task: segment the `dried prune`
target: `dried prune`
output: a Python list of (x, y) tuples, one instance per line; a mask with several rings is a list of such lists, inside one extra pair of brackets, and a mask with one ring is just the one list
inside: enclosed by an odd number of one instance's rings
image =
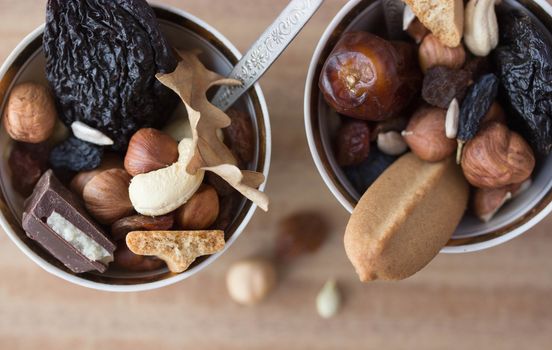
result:
[(344, 173), (361, 196), (375, 180), (397, 159), (397, 157), (388, 155), (385, 154), (375, 148), (375, 149), (371, 151), (367, 159), (358, 165), (344, 168)]
[(174, 214), (168, 214), (162, 216), (152, 217), (140, 215), (134, 215), (120, 219), (113, 223), (111, 227), (111, 236), (113, 240), (120, 240), (125, 238), (127, 233), (138, 230), (168, 230), (172, 228), (174, 223)]
[(42, 175), (48, 168), (48, 162), (49, 146), (45, 143), (33, 144), (16, 142), (9, 156), (8, 163), (11, 173), (12, 184), (15, 190), (20, 194), (26, 197), (31, 194), (34, 187)]
[(252, 161), (254, 156), (254, 146), (255, 136), (251, 119), (244, 112), (233, 109), (231, 109), (226, 112), (231, 119), (231, 125), (223, 129), (224, 136), (224, 140), (227, 145), (237, 156), (239, 161), (246, 164)]
[(168, 118), (177, 101), (177, 97), (154, 77), (156, 73), (169, 73), (175, 69), (177, 62), (170, 47), (160, 31), (153, 11), (144, 0), (48, 0), (46, 22), (43, 40), (47, 78), (55, 94), (61, 119), (68, 127), (74, 121), (79, 120), (109, 136), (115, 142), (114, 149), (124, 150), (132, 134), (141, 127), (158, 126)]
[(346, 120), (339, 129), (335, 141), (336, 157), (337, 161), (340, 166), (347, 166), (359, 164), (368, 157), (370, 150), (370, 128), (367, 122), (356, 120)]
[(442, 66), (438, 66), (429, 69), (424, 78), (422, 92), (422, 96), (425, 101), (432, 105), (445, 109), (449, 107), (451, 101), (455, 98), (460, 102), (461, 102), (465, 95), (471, 79), (471, 73), (462, 69), (452, 69)]
[(500, 31), (500, 45), (495, 51), (494, 57), (502, 86), (505, 91), (512, 109), (516, 112), (518, 119), (522, 120), (526, 130), (527, 138), (539, 153), (548, 154), (552, 149), (552, 83), (552, 44), (547, 33), (542, 29), (540, 24), (528, 14), (520, 9), (508, 9), (502, 6), (498, 16)]
[(499, 82), (497, 77), (492, 73), (483, 76), (469, 88), (467, 95), (460, 108), (459, 122), (457, 138), (460, 142), (464, 142), (473, 138), (478, 131), (483, 117), (487, 114), (497, 95)]
[(319, 82), (320, 89), (327, 103), (339, 113), (359, 119), (377, 121), (395, 117), (409, 104), (419, 90), (422, 77), (421, 72), (417, 64), (415, 46), (404, 42), (389, 42), (375, 35), (365, 32), (348, 32), (343, 35), (326, 61), (322, 70)]
[(329, 227), (327, 222), (324, 217), (319, 213), (311, 211), (300, 212), (295, 213), (283, 219), (280, 223), (278, 233), (276, 237), (276, 254), (279, 259), (284, 260), (290, 260), (303, 254), (308, 253), (312, 253), (319, 249), (329, 233)]
[(70, 137), (65, 141), (54, 148), (50, 155), (50, 163), (54, 169), (65, 169), (73, 171), (91, 170), (97, 168), (101, 162), (103, 154), (103, 148), (99, 146), (83, 141), (74, 137)]

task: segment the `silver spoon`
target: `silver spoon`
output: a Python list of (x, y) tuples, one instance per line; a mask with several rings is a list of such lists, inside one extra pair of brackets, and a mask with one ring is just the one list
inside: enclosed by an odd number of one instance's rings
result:
[(223, 111), (227, 109), (257, 81), (268, 69), (283, 52), (321, 5), (324, 0), (292, 0), (276, 19), (265, 31), (235, 66), (228, 77), (241, 81), (243, 85), (237, 86), (221, 86), (212, 100), (212, 103)]

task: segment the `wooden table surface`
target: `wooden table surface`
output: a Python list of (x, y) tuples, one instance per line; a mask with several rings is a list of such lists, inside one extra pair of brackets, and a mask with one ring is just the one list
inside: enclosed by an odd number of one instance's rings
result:
[[(261, 81), (268, 103), (272, 122), (273, 154), (268, 190), (272, 202), (270, 213), (257, 212), (246, 231), (225, 255), (193, 278), (161, 290), (129, 294), (117, 294), (94, 291), (72, 285), (46, 273), (24, 256), (4, 234), (0, 237), (0, 349), (178, 349), (192, 348), (203, 349), (359, 349), (552, 349), (552, 216), (518, 239), (492, 249), (476, 253), (457, 255), (439, 255), (424, 271), (401, 283), (378, 282), (369, 284), (360, 284), (344, 253), (342, 235), (348, 216), (326, 188), (316, 170), (307, 147), (303, 124), (303, 87), (309, 61), (321, 33), (346, 0), (328, 0), (292, 45)], [(266, 302), (256, 307), (246, 308), (234, 304), (226, 294), (224, 279), (227, 266), (234, 261), (270, 249), (278, 220), (287, 214), (303, 208), (319, 210), (332, 219), (333, 228), (330, 240), (320, 251), (295, 263), (282, 278), (279, 286)], [(243, 53), (286, 4), (285, 0), (171, 0), (162, 2), (179, 7), (203, 19), (224, 33)], [(44, 1), (16, 0), (0, 0), (0, 61), (4, 60), (21, 39), (44, 20)], [(345, 299), (341, 312), (332, 320), (322, 320), (317, 315), (314, 304), (316, 293), (328, 277), (337, 277)]]

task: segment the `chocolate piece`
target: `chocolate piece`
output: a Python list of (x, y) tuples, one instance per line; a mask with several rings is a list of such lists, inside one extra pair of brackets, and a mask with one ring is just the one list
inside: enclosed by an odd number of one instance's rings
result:
[(36, 241), (74, 273), (81, 273), (93, 270), (104, 272), (107, 268), (107, 264), (113, 260), (113, 254), (116, 246), (89, 217), (74, 195), (60, 183), (58, 179), (54, 176), (52, 170), (48, 170), (42, 176), (35, 187), (33, 193), (26, 202), (22, 222), (23, 227), (28, 237)]

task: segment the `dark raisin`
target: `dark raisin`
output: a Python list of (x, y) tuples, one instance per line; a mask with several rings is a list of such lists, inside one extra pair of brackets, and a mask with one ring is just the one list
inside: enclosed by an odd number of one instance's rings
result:
[(368, 157), (370, 150), (370, 129), (368, 123), (362, 121), (352, 120), (345, 120), (342, 125), (338, 130), (335, 142), (336, 155), (337, 161), (340, 166), (347, 166), (359, 164)]
[(55, 147), (50, 154), (50, 163), (53, 168), (75, 171), (91, 170), (97, 168), (100, 164), (102, 159), (103, 151), (102, 147), (81, 140), (74, 137), (71, 137)]
[(11, 173), (12, 184), (15, 190), (20, 194), (26, 197), (31, 194), (34, 187), (42, 175), (48, 168), (48, 156), (50, 148), (46, 143), (34, 144), (16, 142), (9, 156), (8, 163)]
[(381, 152), (375, 147), (370, 153), (367, 159), (358, 165), (344, 168), (344, 171), (353, 186), (358, 192), (361, 196), (375, 180), (398, 158), (396, 157), (388, 155)]
[(280, 223), (278, 233), (276, 237), (276, 254), (279, 259), (287, 261), (306, 253), (312, 253), (318, 250), (328, 235), (329, 231), (329, 226), (323, 215), (319, 213), (310, 211), (295, 213), (283, 219)]
[(502, 86), (515, 113), (518, 121), (524, 126), (526, 137), (539, 153), (548, 154), (552, 149), (552, 45), (549, 35), (538, 21), (521, 9), (512, 9), (502, 5), (498, 14), (500, 30), (500, 45), (495, 51), (494, 57)]
[(62, 121), (68, 126), (77, 119), (101, 131), (114, 140), (115, 150), (124, 150), (132, 134), (141, 127), (158, 126), (168, 118), (177, 101), (176, 96), (155, 78), (155, 74), (172, 72), (176, 67), (177, 62), (168, 43), (160, 32), (154, 12), (144, 0), (49, 0), (47, 4), (46, 23), (43, 40), (47, 78), (54, 92)]
[(487, 114), (497, 95), (499, 82), (497, 77), (493, 73), (482, 76), (475, 84), (471, 85), (465, 98), (460, 108), (459, 123), (457, 139), (464, 142), (473, 138), (478, 131), (483, 117)]
[(422, 92), (423, 99), (430, 104), (442, 108), (447, 109), (454, 98), (461, 102), (465, 95), (471, 79), (471, 73), (465, 70), (461, 69), (460, 70), (452, 69), (442, 66), (438, 66), (429, 69), (424, 78)]

